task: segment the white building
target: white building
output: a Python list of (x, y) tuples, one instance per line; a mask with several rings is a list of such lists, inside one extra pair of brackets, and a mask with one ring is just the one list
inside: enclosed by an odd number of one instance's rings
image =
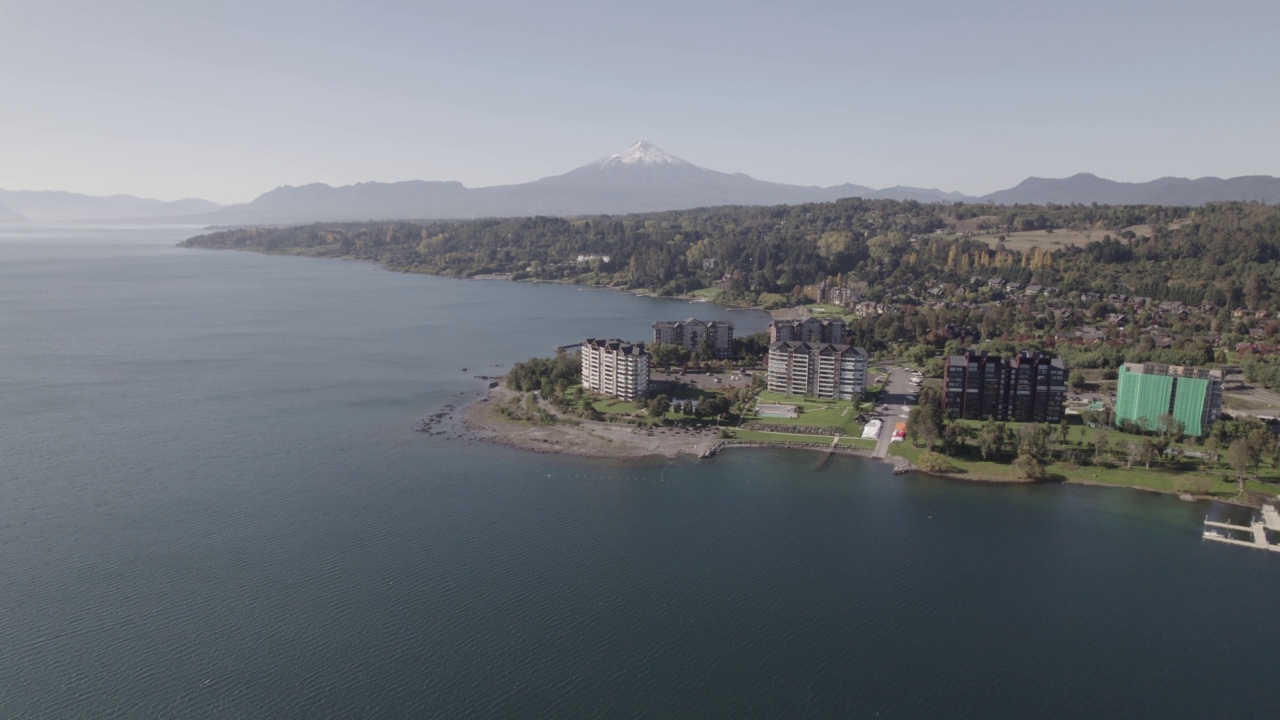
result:
[(770, 345), (767, 366), (768, 370), (767, 387), (771, 392), (843, 400), (857, 400), (865, 388), (869, 356), (862, 348), (842, 344), (781, 341)]
[(581, 354), (582, 382), (584, 388), (612, 397), (625, 400), (635, 400), (648, 396), (650, 373), (648, 353), (643, 343), (632, 344), (620, 340), (588, 339), (583, 343)]

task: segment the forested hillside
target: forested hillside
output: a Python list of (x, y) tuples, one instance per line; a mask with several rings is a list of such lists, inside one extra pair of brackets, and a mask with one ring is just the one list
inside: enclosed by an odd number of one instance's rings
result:
[[(972, 276), (998, 273), (1007, 280), (1037, 283), (1067, 291), (1117, 292), (1197, 304), (1270, 306), (1278, 281), (1273, 261), (1280, 256), (1280, 207), (1229, 202), (1201, 207), (1140, 207), (940, 205), (855, 199), (830, 203), (772, 207), (724, 207), (617, 217), (529, 218), (464, 221), (322, 224), (293, 227), (233, 229), (192, 238), (184, 246), (358, 258), (380, 262), (393, 269), (462, 276), (512, 272), (516, 278), (561, 279), (678, 294), (721, 283), (726, 301), (754, 304), (762, 294), (790, 294), (795, 288), (827, 278), (857, 278), (875, 293), (921, 282), (964, 282)], [(966, 237), (974, 231), (1091, 230), (1114, 230), (1116, 235), (1084, 246), (1054, 245), (1052, 240), (1025, 251), (1003, 249), (1000, 242)], [(1145, 225), (1141, 233), (1120, 229)]]

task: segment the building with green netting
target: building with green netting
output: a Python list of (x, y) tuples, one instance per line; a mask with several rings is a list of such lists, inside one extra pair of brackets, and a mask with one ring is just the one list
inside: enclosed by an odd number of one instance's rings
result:
[(1126, 363), (1119, 369), (1115, 421), (1118, 426), (1134, 424), (1148, 431), (1159, 431), (1166, 417), (1181, 422), (1186, 435), (1205, 436), (1210, 426), (1220, 417), (1223, 391), (1223, 373), (1219, 370), (1148, 363)]

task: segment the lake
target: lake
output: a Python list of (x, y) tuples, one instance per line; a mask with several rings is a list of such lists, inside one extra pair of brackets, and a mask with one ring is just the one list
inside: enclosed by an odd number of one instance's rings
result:
[(1258, 717), (1274, 715), (1280, 557), (1200, 540), (1205, 507), (1134, 491), (1060, 486), (1001, 487), (891, 474), (886, 464), (840, 456), (815, 472), (816, 454), (733, 449), (712, 460), (620, 462), (530, 454), (470, 439), (454, 424), (438, 438), (411, 431), (419, 419), (478, 398), (486, 375), (589, 335), (644, 339), (655, 319), (732, 319), (740, 334), (764, 329), (765, 314), (560, 285), (461, 280), (393, 273), (362, 263), (174, 248), (191, 228), (6, 228), (0, 236), (0, 717), (835, 717)]

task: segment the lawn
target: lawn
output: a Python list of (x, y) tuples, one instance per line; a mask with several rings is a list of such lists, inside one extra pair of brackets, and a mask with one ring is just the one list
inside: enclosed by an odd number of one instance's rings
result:
[(854, 316), (849, 310), (839, 305), (827, 304), (814, 304), (805, 306), (814, 318), (841, 318), (846, 320), (851, 320)]
[(833, 436), (824, 436), (775, 432), (754, 431), (739, 429), (733, 429), (733, 439), (756, 442), (775, 442), (779, 443), (786, 442), (816, 443), (830, 446)]
[[(847, 435), (859, 436), (865, 424), (857, 420), (860, 411), (858, 403), (846, 401), (824, 401), (813, 399), (803, 399), (766, 391), (760, 394), (759, 399), (764, 403), (796, 405), (802, 409), (797, 418), (776, 418), (770, 417), (750, 418), (751, 422), (778, 426), (783, 428), (790, 426), (838, 427)], [(861, 406), (865, 409), (870, 405), (864, 402)]]
[[(1236, 482), (1221, 482), (1219, 478), (1225, 474), (1232, 474), (1219, 469), (1202, 470), (1192, 463), (1186, 463), (1179, 469), (1161, 468), (1148, 470), (1141, 467), (1126, 469), (1122, 467), (1080, 466), (1071, 467), (1060, 463), (1050, 463), (1045, 468), (1051, 478), (1067, 481), (1146, 489), (1169, 493), (1191, 492), (1195, 494), (1207, 494), (1222, 498), (1231, 498), (1237, 494), (1238, 488)], [(976, 478), (1016, 481), (1017, 478), (1010, 463), (986, 461), (967, 456), (947, 458), (958, 470), (956, 477), (972, 476)], [(891, 443), (889, 454), (906, 458), (916, 464), (924, 449), (913, 447), (910, 442)], [(1280, 493), (1280, 486), (1249, 482), (1248, 490), (1259, 493)]]
[(609, 415), (630, 415), (637, 412), (642, 408), (634, 402), (619, 400), (611, 398), (601, 398), (593, 401), (592, 405), (599, 412)]
[(979, 236), (975, 238), (994, 246), (1000, 242), (1000, 236), (1005, 235), (1004, 245), (1007, 249), (1024, 252), (1036, 247), (1043, 247), (1048, 250), (1069, 246), (1082, 246), (1094, 241), (1101, 241), (1108, 233), (1113, 237), (1118, 237), (1120, 231), (1112, 230), (1094, 230), (1083, 232), (1061, 229), (1050, 231), (1043, 230), (1006, 233), (997, 233)]

